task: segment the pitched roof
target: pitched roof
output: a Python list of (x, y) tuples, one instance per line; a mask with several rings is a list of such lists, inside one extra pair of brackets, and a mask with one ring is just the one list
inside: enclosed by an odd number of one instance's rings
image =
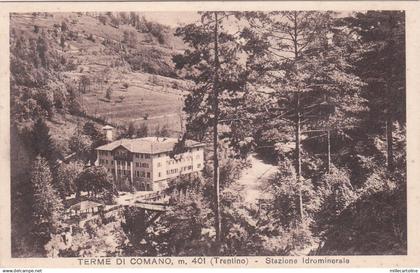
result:
[[(99, 150), (108, 151), (112, 151), (118, 147), (122, 146), (131, 152), (136, 153), (154, 154), (172, 151), (174, 146), (179, 140), (175, 138), (151, 137), (146, 137), (144, 138), (128, 139), (124, 139), (118, 140), (102, 146), (95, 149)], [(196, 141), (190, 140), (185, 140), (185, 146), (189, 148), (200, 147), (205, 146), (205, 144)]]

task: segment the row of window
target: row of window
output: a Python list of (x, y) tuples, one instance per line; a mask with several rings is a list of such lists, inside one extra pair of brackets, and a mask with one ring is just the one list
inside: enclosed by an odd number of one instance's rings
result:
[[(150, 159), (151, 157), (151, 155), (149, 154), (138, 153), (134, 153), (134, 156), (137, 158), (141, 158), (141, 159), (145, 158), (146, 159)], [(112, 152), (111, 151), (107, 151), (99, 150), (99, 155), (106, 156), (111, 156), (112, 154)], [(114, 155), (125, 156), (127, 155), (127, 151), (116, 151)], [(158, 156), (156, 157), (160, 157), (165, 155), (165, 153), (161, 153), (156, 155)], [(197, 155), (196, 158), (198, 159), (200, 156), (201, 155)], [(197, 151), (199, 151), (199, 148), (196, 148)], [(192, 152), (194, 149), (191, 150), (191, 151)]]
[(147, 163), (142, 163), (136, 162), (136, 167), (149, 168), (149, 164)]
[[(147, 163), (142, 163), (136, 162), (136, 167), (149, 168), (149, 164)], [(187, 166), (181, 167), (181, 171), (190, 170), (192, 170), (192, 165)], [(101, 159), (99, 160), (100, 164), (108, 164), (108, 160)], [(125, 161), (122, 161), (116, 160), (118, 166), (122, 165), (125, 166)], [(161, 167), (161, 162), (158, 162), (157, 167)], [(201, 166), (201, 164), (197, 164), (197, 168), (200, 168)], [(112, 159), (111, 164), (113, 164), (114, 163)], [(171, 174), (178, 172), (176, 171), (177, 172), (172, 172)], [(174, 169), (172, 170), (176, 170), (178, 169)], [(167, 172), (169, 175), (168, 171)], [(109, 169), (108, 170), (109, 172)]]
[[(129, 163), (128, 161), (116, 160), (115, 160), (117, 165), (119, 166), (120, 165), (125, 165), (123, 166), (127, 165), (128, 167)], [(115, 161), (111, 160), (111, 164), (114, 164), (114, 162)]]
[[(149, 164), (147, 163), (142, 163), (136, 162), (136, 167), (149, 168)], [(124, 161), (116, 160), (117, 165), (120, 166), (120, 165), (124, 166), (128, 165), (127, 166), (130, 164), (126, 161)], [(109, 162), (108, 160), (100, 159), (99, 162), (101, 164), (108, 164)], [(114, 161), (112, 160), (110, 161), (113, 166), (114, 162)]]
[(108, 164), (108, 160), (100, 159), (99, 162), (101, 164), (105, 164), (106, 161), (106, 164)]
[(99, 150), (98, 153), (99, 151), (99, 155), (107, 156), (112, 154), (110, 153), (112, 152), (106, 151)]
[(194, 166), (191, 165), (187, 166), (181, 167), (181, 171), (188, 171), (193, 169), (193, 167)]
[(117, 170), (117, 174), (120, 175), (122, 174), (125, 175), (131, 176), (131, 172), (128, 170)]
[[(145, 158), (146, 159), (150, 159), (150, 154), (140, 154), (142, 153), (138, 154), (140, 153), (135, 153), (135, 157), (137, 158), (141, 158), (141, 159)], [(160, 158), (160, 155), (159, 156)]]
[[(169, 160), (167, 161), (167, 165), (175, 164), (180, 162), (184, 162), (188, 161), (188, 162), (192, 161), (192, 156), (189, 156), (185, 157), (180, 158), (182, 159), (176, 160)], [(200, 159), (200, 154), (197, 154), (196, 157), (196, 159)]]
[[(150, 172), (141, 172), (137, 171), (134, 173), (136, 177), (145, 177), (150, 178), (151, 176)], [(125, 175), (131, 176), (131, 171), (127, 170), (117, 170), (117, 174), (118, 176)], [(115, 169), (111, 169), (107, 168), (108, 172), (112, 172), (113, 174), (115, 173)], [(160, 173), (159, 174), (160, 176)]]
[(182, 158), (179, 160), (169, 160), (167, 161), (167, 165), (173, 165), (179, 163), (179, 162), (192, 161), (192, 158), (190, 157), (186, 157), (188, 158)]
[(178, 173), (178, 169), (177, 168), (175, 169), (167, 170), (167, 175)]
[[(141, 158), (150, 159), (151, 157), (151, 155), (150, 154), (146, 154), (136, 153), (134, 154), (136, 158)], [(98, 151), (99, 155), (106, 156), (111, 156), (113, 152), (100, 150)], [(128, 154), (128, 152), (126, 151), (117, 151), (113, 153), (115, 154), (113, 155), (118, 156), (127, 156)], [(160, 157), (160, 154), (157, 156)]]
[[(145, 177), (150, 178), (150, 172), (146, 172), (142, 171), (143, 172), (137, 171), (135, 173), (136, 177)], [(181, 172), (188, 171), (192, 170), (194, 166), (190, 165), (189, 166), (185, 166), (180, 168)], [(129, 175), (131, 174), (130, 170), (122, 170), (118, 169), (117, 172), (119, 174)], [(174, 168), (176, 169), (168, 170), (167, 171), (167, 175), (172, 174), (178, 173), (178, 168)], [(115, 171), (115, 169), (111, 169), (107, 168), (108, 172), (112, 171), (110, 172), (114, 173)], [(197, 168), (201, 168), (201, 164), (197, 164)], [(161, 177), (161, 172), (158, 172), (158, 177)]]
[(115, 154), (115, 156), (120, 157), (127, 157), (128, 155), (126, 151), (116, 151)]
[[(190, 171), (194, 168), (193, 167), (192, 165), (187, 165), (189, 166), (184, 166), (180, 168), (180, 170), (181, 172)], [(174, 168), (176, 169), (167, 170), (167, 175), (178, 173), (178, 168)], [(201, 166), (201, 164), (197, 164), (197, 168), (200, 168)]]
[(136, 177), (145, 177), (150, 178), (150, 172), (144, 172), (136, 171), (135, 173)]
[[(127, 162), (126, 161), (122, 161), (116, 160), (116, 162), (118, 166), (121, 165), (129, 165), (125, 163)], [(102, 164), (108, 164), (109, 162), (110, 161), (103, 159), (99, 159), (99, 163)], [(114, 163), (113, 159), (112, 161), (111, 159), (110, 163), (113, 165)]]
[[(150, 172), (139, 171), (135, 171), (134, 174), (137, 177), (145, 177), (150, 178), (151, 176)], [(129, 170), (124, 170), (118, 169), (117, 172), (118, 176), (125, 175), (131, 176), (131, 171)], [(188, 166), (181, 167), (181, 172), (188, 171), (192, 170), (194, 166), (190, 165)], [(167, 175), (178, 173), (178, 168), (174, 168), (176, 169), (168, 170), (167, 171)], [(115, 169), (113, 169), (107, 168), (107, 172), (112, 172), (113, 175), (115, 173)], [(197, 168), (201, 168), (201, 164), (197, 164)], [(158, 177), (161, 177), (161, 172), (158, 172)]]

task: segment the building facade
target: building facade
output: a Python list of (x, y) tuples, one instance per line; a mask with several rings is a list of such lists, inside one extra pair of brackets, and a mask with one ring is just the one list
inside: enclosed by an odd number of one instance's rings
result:
[(113, 176), (116, 183), (121, 188), (124, 183), (129, 184), (139, 191), (157, 191), (166, 187), (168, 181), (182, 174), (192, 174), (202, 171), (204, 164), (204, 144), (190, 140), (185, 140), (185, 152), (177, 155), (171, 158), (170, 154), (178, 140), (174, 138), (146, 137), (147, 138), (127, 139), (121, 139), (96, 148), (97, 152), (97, 158), (96, 165), (104, 166)]

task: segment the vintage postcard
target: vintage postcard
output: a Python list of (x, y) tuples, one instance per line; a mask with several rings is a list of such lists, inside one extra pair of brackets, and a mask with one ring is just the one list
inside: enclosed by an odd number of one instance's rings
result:
[(420, 185), (419, 85), (420, 14), (418, 2), (145, 2), (41, 2), (32, 3), (0, 3), (0, 88), (1, 171), (3, 175), (1, 197), (0, 264), (1, 268), (48, 267), (378, 267), (413, 269), (420, 266)]

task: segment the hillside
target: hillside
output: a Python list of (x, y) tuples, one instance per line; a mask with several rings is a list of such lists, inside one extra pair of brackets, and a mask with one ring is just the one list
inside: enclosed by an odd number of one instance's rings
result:
[[(40, 35), (46, 37), (49, 41), (49, 50), (54, 52), (60, 59), (63, 69), (58, 75), (64, 82), (68, 82), (81, 91), (82, 104), (88, 115), (116, 125), (127, 127), (132, 120), (136, 127), (144, 124), (149, 127), (149, 132), (153, 132), (156, 127), (168, 126), (175, 135), (181, 128), (183, 96), (189, 89), (189, 85), (186, 81), (177, 78), (172, 61), (172, 55), (182, 52), (185, 47), (182, 41), (173, 35), (174, 29), (149, 21), (137, 14), (113, 13), (35, 13), (31, 14), (11, 14), (11, 33), (24, 36), (29, 39), (37, 39)], [(105, 99), (107, 92), (111, 95)]]

